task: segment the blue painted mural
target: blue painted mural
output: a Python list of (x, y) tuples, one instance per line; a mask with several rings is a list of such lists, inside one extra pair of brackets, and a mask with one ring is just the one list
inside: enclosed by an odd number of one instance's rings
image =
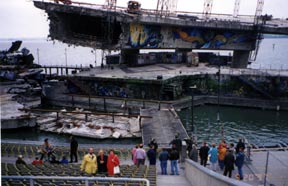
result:
[(175, 40), (180, 39), (185, 42), (189, 42), (195, 44), (195, 47), (198, 48), (211, 49), (215, 49), (219, 48), (224, 45), (233, 44), (247, 43), (252, 42), (254, 41), (256, 36), (252, 34), (243, 34), (234, 32), (220, 31), (213, 31), (205, 29), (191, 28), (174, 28), (172, 32), (173, 32), (173, 36)]
[(159, 26), (152, 26), (136, 24), (131, 24), (130, 27), (130, 35), (129, 42), (130, 46), (139, 48), (137, 47), (154, 48), (159, 48), (159, 44), (161, 43), (163, 38), (161, 34), (161, 27)]
[(249, 50), (252, 46), (256, 39), (256, 35), (248, 32), (244, 33), (233, 31), (218, 30), (214, 30), (194, 28), (188, 28), (164, 27), (152, 25), (130, 24), (130, 29), (128, 45), (133, 48), (193, 48), (214, 49), (218, 49), (222, 47), (226, 49), (234, 49), (236, 45), (241, 47), (245, 50)]

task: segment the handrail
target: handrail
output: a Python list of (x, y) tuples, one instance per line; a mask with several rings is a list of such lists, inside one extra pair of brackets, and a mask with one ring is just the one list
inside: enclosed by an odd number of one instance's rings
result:
[(30, 185), (30, 186), (34, 186), (34, 180), (37, 179), (41, 179), (41, 180), (45, 179), (50, 180), (48, 179), (61, 180), (84, 180), (85, 182), (85, 186), (89, 186), (89, 181), (131, 181), (142, 182), (146, 182), (146, 186), (150, 186), (150, 182), (148, 179), (144, 178), (130, 178), (106, 177), (75, 177), (63, 176), (60, 177), (56, 176), (1, 176), (1, 179), (29, 179)]

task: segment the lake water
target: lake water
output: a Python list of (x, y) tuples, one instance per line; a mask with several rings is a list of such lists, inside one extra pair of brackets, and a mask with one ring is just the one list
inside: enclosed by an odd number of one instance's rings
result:
[[(67, 65), (81, 65), (87, 66), (90, 64), (100, 66), (102, 57), (102, 50), (95, 50), (91, 48), (78, 46), (70, 46), (66, 44), (56, 41), (48, 41), (44, 39), (22, 39), (23, 42), (21, 48), (26, 47), (33, 54), (35, 59), (35, 63), (42, 65), (61, 65), (66, 66), (66, 55), (67, 57)], [(283, 39), (275, 38), (270, 38), (268, 39), (263, 39), (261, 43), (260, 47), (256, 61), (251, 64), (248, 68), (261, 69), (288, 69), (288, 60), (287, 62), (288, 54), (288, 38)], [(11, 42), (16, 40), (0, 39), (0, 50), (7, 50), (11, 46)], [(38, 60), (37, 49), (39, 49), (39, 62)]]
[[(287, 111), (276, 111), (244, 108), (228, 107), (220, 107), (220, 122), (218, 123), (216, 119), (218, 107), (216, 106), (200, 106), (194, 108), (194, 132), (200, 144), (204, 140), (210, 143), (219, 143), (222, 138), (222, 126), (223, 128), (223, 135), (227, 142), (237, 142), (239, 138), (245, 138), (252, 144), (254, 144), (260, 147), (265, 146), (276, 146), (280, 144), (288, 145), (288, 116)], [(188, 134), (190, 134), (192, 130), (191, 121), (191, 109), (179, 111), (179, 115), (183, 124), (187, 130)]]

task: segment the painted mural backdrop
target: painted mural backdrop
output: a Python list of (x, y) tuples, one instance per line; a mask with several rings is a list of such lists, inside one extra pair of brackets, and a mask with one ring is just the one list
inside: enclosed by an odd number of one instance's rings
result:
[(135, 24), (130, 24), (130, 30), (129, 45), (133, 48), (191, 48), (216, 49), (218, 49), (225, 46), (225, 49), (229, 48), (234, 49), (236, 44), (239, 47), (241, 43), (243, 50), (250, 50), (251, 44), (256, 40), (256, 35), (252, 33), (241, 33), (229, 31), (221, 30), (213, 30), (194, 28), (174, 28), (170, 27), (162, 28), (162, 30), (160, 26), (147, 25)]
[(195, 44), (195, 48), (215, 49), (219, 48), (224, 45), (237, 44), (245, 43), (249, 43), (255, 40), (255, 36), (252, 34), (245, 34), (237, 33), (229, 31), (224, 31), (222, 30), (216, 31), (204, 29), (192, 28), (174, 28), (172, 32), (173, 32), (173, 35), (174, 39), (180, 39), (185, 42), (189, 42)]
[(161, 27), (159, 26), (154, 26), (135, 24), (131, 24), (130, 27), (130, 35), (129, 42), (132, 47), (138, 48), (142, 47), (147, 48), (159, 48), (159, 44), (162, 42)]

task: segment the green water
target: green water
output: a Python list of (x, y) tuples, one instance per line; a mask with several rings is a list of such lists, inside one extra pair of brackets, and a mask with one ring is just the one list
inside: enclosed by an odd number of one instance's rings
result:
[[(220, 121), (218, 125), (216, 118), (217, 114), (217, 106), (202, 106), (194, 108), (194, 115), (195, 133), (199, 144), (204, 140), (210, 143), (219, 143), (222, 137), (222, 131), (221, 127), (223, 126), (224, 137), (228, 143), (236, 143), (239, 137), (246, 138), (249, 142), (258, 146), (276, 146), (279, 144), (288, 145), (288, 112), (282, 111), (273, 111), (252, 109), (231, 107), (220, 107)], [(9, 139), (37, 141), (42, 141), (48, 137), (53, 144), (60, 143), (69, 143), (69, 136), (61, 134), (61, 135), (39, 131), (34, 129), (17, 129), (15, 130), (1, 130), (1, 139), (9, 140)], [(141, 142), (141, 138), (137, 139), (128, 139), (114, 140), (110, 139), (102, 140), (83, 138), (78, 137), (78, 141), (81, 143), (90, 144), (133, 144)], [(183, 110), (178, 113), (189, 135), (191, 132), (191, 110)]]
[[(202, 106), (194, 108), (194, 131), (199, 144), (204, 140), (211, 144), (212, 143), (219, 143), (222, 137), (222, 126), (223, 128), (223, 135), (225, 140), (229, 143), (234, 143), (238, 141), (239, 137), (246, 138), (249, 142), (258, 146), (276, 146), (279, 144), (288, 145), (288, 112), (282, 111), (273, 111), (243, 108), (229, 107), (220, 107), (220, 123), (217, 122), (217, 114), (218, 106)], [(184, 126), (187, 130), (188, 134), (191, 134), (192, 127), (191, 126), (191, 109), (183, 110), (178, 113)]]

